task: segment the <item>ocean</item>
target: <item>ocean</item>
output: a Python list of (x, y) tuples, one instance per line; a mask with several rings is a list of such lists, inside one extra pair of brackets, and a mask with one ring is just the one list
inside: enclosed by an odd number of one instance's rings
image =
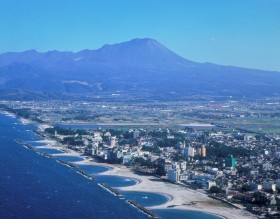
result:
[[(119, 188), (135, 184), (135, 180), (127, 178), (111, 176), (102, 176), (97, 174), (107, 170), (107, 168), (87, 165), (81, 166), (81, 168), (96, 176), (96, 180), (92, 181), (86, 178), (72, 169), (56, 161), (56, 159), (46, 157), (38, 154), (33, 150), (27, 149), (14, 141), (19, 139), (25, 142), (33, 142), (41, 138), (31, 131), (37, 128), (32, 125), (24, 125), (17, 119), (6, 115), (0, 114), (0, 218), (7, 219), (57, 219), (77, 219), (81, 218), (104, 219), (112, 219), (116, 218), (121, 219), (134, 219), (151, 218), (125, 202), (126, 199), (131, 199), (147, 207), (164, 203), (168, 198), (159, 194), (140, 192), (124, 192), (124, 198), (116, 197), (96, 184), (101, 182), (106, 183), (111, 186)], [(173, 219), (178, 218), (183, 219), (187, 218), (206, 219), (204, 218), (217, 219), (218, 217), (200, 212), (184, 211), (169, 210), (154, 210), (157, 214), (166, 219)], [(65, 159), (72, 163), (80, 160), (73, 157), (59, 156), (59, 158)], [(50, 154), (56, 151), (49, 150)], [(35, 143), (34, 146), (39, 145)]]

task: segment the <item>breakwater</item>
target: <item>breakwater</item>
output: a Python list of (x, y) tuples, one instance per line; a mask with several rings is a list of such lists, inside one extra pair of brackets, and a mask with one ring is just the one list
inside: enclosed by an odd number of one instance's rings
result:
[(32, 132), (44, 138), (46, 137), (45, 133), (44, 135), (42, 131), (36, 130), (35, 129), (31, 131), (34, 131)]
[(104, 183), (99, 183), (97, 184), (106, 190), (110, 192), (116, 196), (122, 196), (122, 193), (117, 190), (112, 188)]
[(89, 179), (91, 180), (95, 180), (93, 179), (95, 178), (86, 172), (82, 170), (78, 167), (72, 163), (65, 161), (61, 159), (57, 159), (57, 162), (61, 163), (73, 169), (77, 172)]
[(53, 156), (47, 153), (35, 150), (36, 152), (37, 153), (44, 156), (48, 158), (53, 158)]
[[(78, 167), (72, 163), (65, 161), (61, 159), (57, 159), (57, 163), (58, 162), (67, 166), (73, 169), (78, 173), (79, 173), (85, 177), (91, 180), (94, 180), (94, 177), (89, 174)], [(30, 145), (18, 139), (17, 139), (14, 141), (28, 149), (32, 150), (39, 154), (48, 158), (54, 158), (55, 160), (55, 157), (47, 153), (36, 150)]]
[[(137, 202), (130, 200), (126, 200), (127, 203), (135, 207), (141, 211), (142, 212), (153, 218), (161, 218), (153, 212), (137, 203)], [(104, 183), (98, 183), (98, 185), (102, 187), (104, 189), (108, 191), (116, 196), (123, 196), (123, 194), (119, 191), (113, 188), (112, 188)]]
[(126, 202), (133, 206), (137, 208), (144, 213), (153, 218), (160, 218), (158, 215), (146, 208), (142, 206), (136, 202), (135, 202), (131, 200), (127, 200)]
[(30, 145), (26, 143), (25, 143), (22, 141), (18, 139), (17, 139), (14, 141), (28, 149), (33, 150), (35, 149)]

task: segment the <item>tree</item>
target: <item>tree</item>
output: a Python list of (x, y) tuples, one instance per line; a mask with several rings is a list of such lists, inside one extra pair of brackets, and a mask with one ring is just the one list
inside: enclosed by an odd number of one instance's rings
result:
[(250, 175), (251, 168), (247, 167), (241, 167), (237, 168), (237, 173), (241, 176), (246, 176)]
[(118, 129), (109, 129), (108, 131), (110, 132), (112, 136), (119, 136), (124, 134), (124, 130)]
[(248, 184), (244, 184), (241, 188), (241, 190), (240, 188), (241, 192), (245, 192), (252, 191), (252, 189)]
[(162, 176), (166, 176), (166, 170), (165, 172), (164, 168), (160, 167), (158, 167), (156, 171), (156, 174)]
[(227, 146), (217, 142), (211, 141), (213, 142), (210, 142), (208, 147), (207, 148), (207, 157), (224, 158), (226, 157), (230, 154), (234, 156), (235, 157), (244, 157), (252, 155), (256, 155), (258, 153), (255, 151), (249, 150), (245, 148), (239, 147), (233, 147)]
[(136, 157), (135, 159), (134, 157), (134, 162), (141, 166), (144, 166), (149, 168), (153, 168), (155, 167), (154, 163), (150, 162), (152, 161), (146, 160), (144, 158), (140, 157)]
[(54, 133), (57, 132), (57, 134), (64, 135), (74, 135), (77, 133), (74, 130), (70, 129), (63, 128), (58, 126), (56, 126), (52, 128), (47, 128), (46, 127), (45, 132), (52, 134), (56, 134)]
[(221, 188), (217, 186), (212, 186), (209, 190), (210, 193), (223, 193), (223, 192), (222, 188)]
[(78, 146), (83, 146), (84, 144), (85, 143), (81, 140), (77, 138), (73, 137), (66, 137), (63, 139), (63, 143), (66, 144)]
[(253, 195), (253, 203), (260, 205), (267, 205), (269, 200), (267, 200), (269, 199), (265, 196), (266, 195), (260, 192), (255, 192)]
[(147, 151), (155, 153), (160, 153), (161, 151), (159, 147), (157, 146), (153, 146), (151, 147), (147, 146), (143, 146), (142, 149), (142, 151)]

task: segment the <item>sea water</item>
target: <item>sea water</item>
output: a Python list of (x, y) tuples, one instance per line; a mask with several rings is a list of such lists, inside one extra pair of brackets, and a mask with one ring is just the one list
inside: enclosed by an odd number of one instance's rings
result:
[(166, 196), (161, 194), (149, 192), (133, 191), (123, 191), (122, 193), (125, 197), (126, 198), (134, 201), (145, 207), (148, 207), (160, 205), (166, 203), (168, 200), (169, 202), (169, 197)]
[(134, 185), (138, 183), (139, 182), (134, 179), (125, 177), (117, 176), (105, 175), (101, 175), (99, 176), (95, 176), (95, 181), (100, 183), (104, 183), (111, 187), (115, 187), (113, 188), (119, 187), (123, 187), (130, 186)]

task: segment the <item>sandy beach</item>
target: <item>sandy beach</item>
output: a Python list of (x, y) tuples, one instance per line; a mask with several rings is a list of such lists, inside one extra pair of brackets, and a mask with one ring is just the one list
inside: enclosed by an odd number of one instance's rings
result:
[[(38, 123), (34, 124), (34, 121), (31, 121), (22, 117), (17, 118), (24, 124), (33, 124), (37, 126), (40, 131), (43, 131), (47, 128), (53, 127), (51, 125), (47, 124), (43, 124), (39, 123), (41, 124)], [(14, 114), (9, 114), (12, 115)]]
[(138, 191), (158, 193), (165, 195), (169, 197), (169, 201), (161, 205), (151, 207), (148, 209), (177, 209), (184, 210), (201, 211), (212, 214), (218, 215), (229, 219), (252, 218), (258, 218), (250, 213), (244, 210), (240, 209), (236, 209), (232, 207), (229, 207), (221, 202), (213, 199), (202, 193), (198, 191), (191, 190), (184, 187), (167, 182), (163, 181), (159, 178), (152, 176), (143, 175), (139, 175), (135, 173), (129, 168), (125, 166), (121, 165), (114, 165), (105, 163), (101, 163), (90, 157), (84, 156), (77, 152), (72, 150), (63, 148), (59, 146), (57, 142), (53, 140), (43, 140), (39, 143), (45, 143), (47, 146), (40, 146), (44, 148), (60, 149), (65, 152), (56, 155), (63, 156), (76, 156), (85, 158), (82, 161), (74, 162), (75, 164), (92, 165), (106, 166), (112, 168), (107, 171), (100, 174), (107, 175), (111, 175), (127, 177), (137, 179), (140, 181), (136, 185), (124, 187), (121, 188), (122, 191)]

